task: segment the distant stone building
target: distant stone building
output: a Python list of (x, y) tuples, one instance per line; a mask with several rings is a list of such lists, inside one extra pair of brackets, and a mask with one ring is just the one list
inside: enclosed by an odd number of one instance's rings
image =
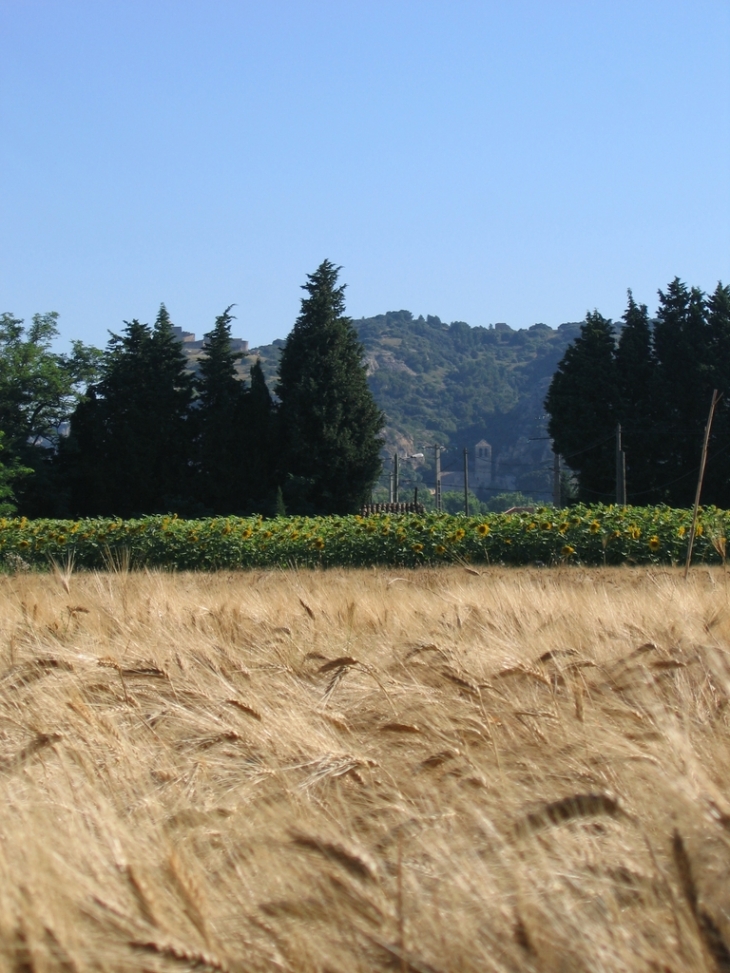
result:
[[(492, 447), (486, 440), (482, 439), (469, 452), (469, 461), (468, 466), (470, 490), (475, 492), (481, 489), (490, 488), (493, 484)], [(442, 492), (460, 490), (464, 488), (463, 466), (456, 470), (443, 470), (441, 476), (441, 484)]]
[[(191, 355), (202, 350), (205, 343), (205, 339), (196, 340), (196, 334), (188, 332), (177, 326), (173, 326), (172, 329), (173, 334), (181, 343), (186, 354)], [(237, 352), (247, 353), (249, 346), (248, 341), (240, 338), (231, 338), (231, 350)]]
[(476, 445), (474, 449), (474, 467), (473, 488), (478, 489), (492, 486), (493, 475), (492, 456), (492, 447), (486, 440), (482, 439)]

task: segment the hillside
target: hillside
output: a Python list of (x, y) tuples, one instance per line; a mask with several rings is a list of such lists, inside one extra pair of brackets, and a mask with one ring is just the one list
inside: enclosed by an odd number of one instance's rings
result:
[[(442, 459), (444, 470), (461, 470), (463, 447), (473, 448), (483, 438), (492, 446), (492, 475), (488, 486), (484, 484), (478, 492), (486, 496), (500, 490), (519, 490), (545, 499), (550, 493), (550, 447), (546, 437), (543, 401), (552, 375), (568, 344), (578, 335), (580, 323), (566, 323), (553, 330), (544, 323), (516, 331), (505, 324), (474, 328), (463, 322), (444, 323), (437, 316), (417, 317), (403, 310), (353, 321), (366, 352), (370, 386), (379, 405), (386, 415), (386, 450), (391, 454), (397, 449), (401, 455), (422, 451), (425, 444), (440, 443), (448, 447)], [(273, 387), (282, 339), (250, 351), (260, 358), (268, 379)], [(423, 476), (427, 483), (431, 458), (427, 455)], [(422, 477), (413, 471), (414, 482)]]

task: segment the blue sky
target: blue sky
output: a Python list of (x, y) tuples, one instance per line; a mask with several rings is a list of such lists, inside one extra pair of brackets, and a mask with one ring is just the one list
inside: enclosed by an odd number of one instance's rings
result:
[(299, 310), (300, 285), (325, 257), (343, 266), (350, 315), (358, 317), (404, 308), (480, 326), (503, 320), (514, 327), (581, 319), (589, 308), (620, 317), (627, 287), (653, 310), (657, 291), (676, 275), (707, 290), (730, 279), (730, 6), (726, 0), (499, 0), (367, 0), (270, 0), (265, 4), (243, 0), (3, 0), (1, 6), (0, 113), (3, 135), (0, 151), (0, 308), (28, 318), (36, 311), (58, 310), (63, 339), (78, 337), (101, 346), (126, 318), (151, 321), (164, 300), (176, 324), (202, 335), (226, 305), (236, 303), (234, 332), (255, 344), (286, 336)]

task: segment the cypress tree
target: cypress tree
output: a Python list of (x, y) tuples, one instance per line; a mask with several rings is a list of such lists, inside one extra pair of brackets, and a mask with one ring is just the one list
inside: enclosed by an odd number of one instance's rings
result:
[(659, 291), (659, 304), (654, 332), (654, 349), (657, 361), (657, 375), (655, 404), (657, 419), (654, 427), (659, 458), (657, 465), (658, 499), (675, 506), (690, 506), (694, 499), (702, 439), (713, 387), (714, 375), (710, 330), (707, 324), (704, 294), (697, 288), (689, 288), (676, 277), (668, 286), (666, 292)]
[(618, 397), (617, 404), (618, 418), (622, 425), (623, 445), (626, 454), (627, 498), (629, 503), (647, 504), (654, 501), (653, 490), (656, 485), (656, 473), (658, 458), (656, 428), (657, 416), (655, 404), (656, 362), (653, 351), (653, 336), (646, 305), (637, 305), (629, 289), (627, 308), (623, 316), (624, 325), (621, 331), (615, 353)]
[(171, 320), (165, 305), (161, 304), (152, 333), (150, 346), (151, 354), (150, 368), (156, 382), (150, 403), (150, 410), (154, 423), (150, 444), (157, 458), (154, 468), (158, 479), (156, 495), (151, 502), (158, 511), (176, 511), (182, 514), (187, 510), (191, 499), (190, 489), (192, 449), (192, 432), (189, 418), (194, 386), (193, 378), (188, 369), (188, 361), (179, 340), (173, 333)]
[(619, 393), (614, 355), (615, 341), (613, 323), (595, 311), (587, 314), (579, 336), (567, 349), (552, 380), (545, 402), (546, 411), (550, 414), (548, 431), (554, 442), (554, 447), (577, 474), (580, 499), (589, 502), (609, 502), (615, 498), (615, 461), (614, 432), (617, 421)]
[(713, 365), (712, 384), (723, 396), (716, 410), (706, 475), (706, 487), (703, 493), (703, 501), (725, 508), (730, 508), (730, 286), (720, 283), (706, 301), (708, 331)]
[(189, 503), (189, 461), (191, 453), (188, 416), (192, 395), (192, 380), (186, 370), (186, 359), (173, 332), (168, 313), (162, 304), (153, 329), (135, 320), (127, 323), (122, 335), (112, 335), (102, 364), (100, 381), (88, 389), (86, 398), (72, 415), (70, 441), (63, 445), (61, 463), (71, 484), (71, 507), (75, 514), (130, 516), (175, 510), (182, 513)]
[(343, 514), (355, 512), (365, 500), (380, 471), (381, 430), (385, 421), (367, 385), (364, 351), (350, 319), (345, 316), (344, 285), (338, 285), (339, 268), (326, 259), (308, 278), (299, 316), (282, 352), (276, 390), (280, 403), (279, 412), (281, 435), (280, 472), (286, 477), (283, 484), (286, 506), (291, 512)]
[(248, 506), (251, 511), (276, 512), (276, 490), (275, 475), (277, 455), (277, 426), (274, 405), (259, 359), (250, 367), (250, 385), (243, 398), (243, 440), (246, 459), (244, 482)]
[(245, 505), (243, 476), (244, 460), (242, 425), (242, 414), (244, 387), (236, 372), (236, 363), (243, 355), (231, 349), (231, 305), (216, 319), (214, 328), (204, 336), (205, 340), (196, 383), (197, 398), (194, 419), (196, 438), (196, 466), (197, 482), (196, 495), (203, 508), (214, 514), (240, 513)]

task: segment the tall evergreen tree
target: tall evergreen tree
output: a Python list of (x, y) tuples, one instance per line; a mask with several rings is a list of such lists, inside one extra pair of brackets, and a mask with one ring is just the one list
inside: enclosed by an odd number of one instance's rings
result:
[(708, 330), (713, 365), (712, 384), (722, 395), (713, 424), (713, 432), (706, 475), (706, 488), (703, 494), (704, 502), (713, 503), (724, 508), (730, 508), (730, 287), (719, 282), (714, 292), (706, 300)]
[(628, 502), (643, 504), (653, 502), (658, 456), (655, 428), (657, 419), (655, 398), (656, 392), (656, 362), (653, 351), (653, 336), (646, 305), (637, 305), (629, 289), (627, 308), (623, 316), (624, 325), (621, 331), (615, 353), (617, 381), (617, 417), (622, 426), (623, 444), (626, 455), (627, 489)]
[(707, 325), (704, 295), (698, 288), (689, 288), (676, 277), (668, 286), (666, 292), (659, 291), (659, 304), (654, 332), (654, 349), (657, 362), (657, 376), (655, 406), (657, 419), (654, 427), (658, 456), (657, 467), (658, 499), (676, 506), (689, 506), (694, 499), (702, 438), (714, 382), (710, 331)]
[(288, 477), (283, 485), (288, 509), (295, 512), (344, 514), (354, 512), (365, 500), (380, 471), (380, 433), (385, 421), (367, 385), (364, 352), (349, 318), (345, 316), (344, 285), (338, 285), (339, 268), (326, 259), (302, 286), (308, 296), (302, 299), (301, 312), (282, 352), (276, 390), (280, 400), (279, 415), (282, 440), (280, 470)]
[(130, 516), (149, 513), (184, 510), (189, 503), (191, 442), (188, 416), (192, 395), (192, 379), (186, 370), (186, 359), (174, 334), (166, 308), (162, 304), (153, 329), (135, 320), (128, 322), (122, 336), (113, 334), (104, 357), (101, 380), (91, 387), (72, 417), (69, 441), (62, 447), (60, 461), (71, 483), (71, 506), (74, 513)]
[(617, 420), (618, 386), (614, 356), (615, 338), (612, 322), (595, 311), (588, 313), (578, 338), (568, 348), (559, 364), (548, 391), (544, 406), (550, 415), (548, 430), (557, 450), (577, 474), (579, 485), (579, 498), (587, 502), (610, 501), (615, 498), (615, 460), (614, 433)]
[(241, 513), (245, 506), (243, 430), (242, 431), (244, 385), (237, 375), (236, 365), (243, 353), (233, 351), (231, 345), (231, 323), (233, 319), (230, 306), (216, 319), (214, 328), (204, 336), (205, 342), (199, 364), (199, 374), (195, 382), (198, 395), (193, 415), (196, 437), (196, 466), (197, 480), (196, 495), (204, 508), (215, 514)]
[(278, 442), (276, 416), (273, 401), (267, 385), (261, 364), (258, 359), (250, 368), (250, 386), (245, 394), (243, 402), (243, 442), (246, 459), (245, 488), (249, 510), (274, 513), (276, 488), (275, 480)]

